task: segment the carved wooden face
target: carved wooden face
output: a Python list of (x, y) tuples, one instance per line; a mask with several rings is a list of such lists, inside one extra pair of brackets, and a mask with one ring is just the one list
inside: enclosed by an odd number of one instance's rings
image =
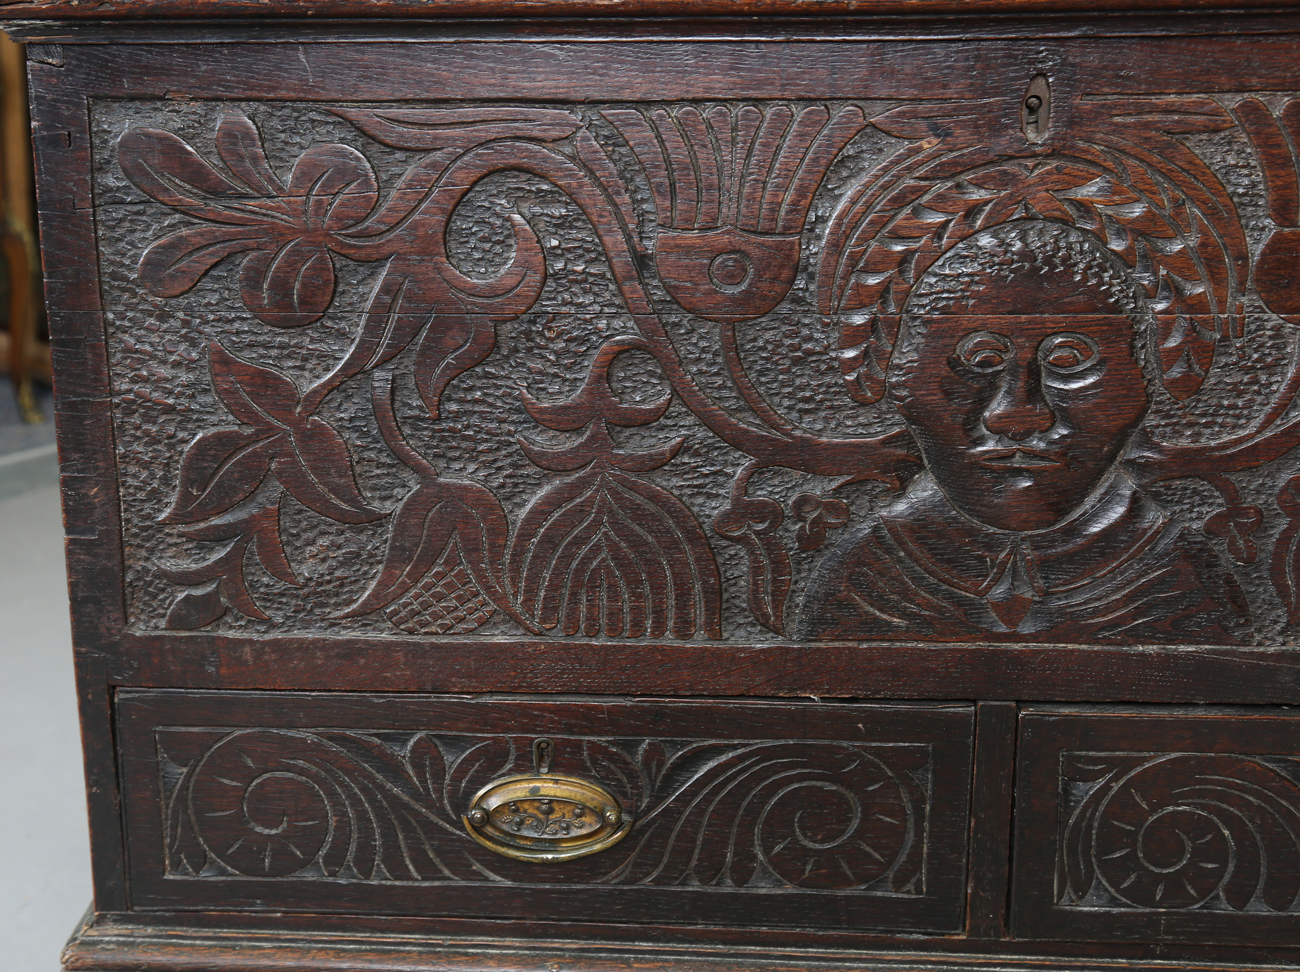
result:
[(1018, 531), (1043, 530), (1069, 516), (1104, 478), (1144, 416), (1149, 404), (1143, 372), (1133, 352), (1133, 323), (1108, 292), (1090, 281), (1088, 275), (1030, 265), (981, 287), (947, 310), (924, 318), (911, 361), (890, 373), (890, 394), (909, 426), (927, 466), (953, 505), (972, 518), (995, 528)]

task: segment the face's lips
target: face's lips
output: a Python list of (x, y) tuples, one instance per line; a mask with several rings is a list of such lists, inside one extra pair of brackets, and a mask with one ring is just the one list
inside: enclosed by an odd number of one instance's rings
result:
[(1007, 449), (991, 450), (983, 455), (979, 460), (981, 464), (997, 469), (1018, 468), (1032, 468), (1061, 465), (1062, 460), (1049, 454), (1034, 450), (1017, 449)]

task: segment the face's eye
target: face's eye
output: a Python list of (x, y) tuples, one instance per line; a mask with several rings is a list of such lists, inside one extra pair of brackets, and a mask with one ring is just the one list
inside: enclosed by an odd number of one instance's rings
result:
[(1062, 374), (1071, 374), (1086, 370), (1100, 359), (1100, 350), (1095, 340), (1086, 334), (1074, 332), (1059, 332), (1046, 337), (1038, 348), (1038, 357), (1041, 364), (1051, 371)]
[(1013, 355), (1013, 344), (1006, 336), (987, 331), (977, 331), (966, 334), (957, 343), (953, 357), (953, 364), (978, 373), (992, 374), (1002, 370)]

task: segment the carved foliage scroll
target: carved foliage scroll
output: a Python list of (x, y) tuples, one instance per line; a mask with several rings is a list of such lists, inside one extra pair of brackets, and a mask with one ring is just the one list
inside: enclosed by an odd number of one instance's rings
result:
[[(153, 570), (175, 586), (164, 622), (175, 629), (285, 621), (268, 604), (320, 586), (281, 533), (301, 509), (338, 528), (372, 525), (373, 562), (317, 623), (423, 635), (532, 632), (591, 638), (723, 638), (736, 628), (790, 637), (1104, 642), (1275, 641), (1297, 623), (1294, 487), (1283, 459), (1300, 440), (1290, 405), (1300, 384), (1294, 341), (1300, 231), (1300, 101), (1293, 96), (1079, 98), (1045, 136), (1026, 139), (1016, 102), (783, 102), (311, 109), (325, 138), (282, 151), (277, 133), (234, 107), (218, 113), (210, 136), (123, 122), (114, 148), (123, 183), (170, 215), (166, 233), (143, 242), (131, 270), (135, 284), (176, 311), (228, 276), (254, 324), (226, 330), (208, 310), (202, 361), (219, 411), (184, 435), (164, 526), (190, 542), (188, 558), (161, 559)], [(566, 374), (516, 374), (517, 449), (532, 486), (518, 489), (497, 469), (506, 448), (452, 456), (446, 435), (473, 431), (446, 413), (446, 396), (511, 359), (498, 335), (528, 330), (567, 342), (563, 290), (576, 271), (605, 287), (599, 309), (582, 316), (585, 350)], [(826, 362), (837, 388), (791, 379), (772, 334), (787, 321), (800, 358)], [(349, 337), (324, 365), (294, 366), (320, 333)], [(951, 435), (923, 404), (940, 393), (964, 424)], [(283, 336), (274, 353), (248, 348), (247, 334), (265, 325)], [(1255, 196), (1228, 187), (1231, 167), (1251, 167)], [(1234, 415), (1224, 406), (1245, 383), (1256, 397)], [(1209, 503), (1174, 485), (1196, 479), (1219, 498)], [(626, 376), (637, 373), (660, 390), (631, 394)], [(572, 239), (541, 227), (564, 212)], [(135, 409), (155, 400), (136, 389), (122, 399)], [(1119, 444), (1089, 459), (1090, 438)], [(1030, 278), (1056, 281), (1029, 301)], [(259, 108), (267, 119), (307, 107)]]
[(165, 803), (168, 874), (181, 877), (434, 883), (495, 882), (834, 890), (886, 895), (924, 896), (931, 755), (926, 744), (875, 745), (815, 741), (555, 738), (555, 771), (601, 782), (636, 819), (622, 844), (593, 857), (545, 867), (495, 856), (468, 837), (461, 820), (476, 792), (488, 782), (531, 770), (531, 738), (499, 735), (473, 737), (420, 732), (380, 734), (337, 730), (218, 730), (158, 729), (156, 735)]
[(1058, 906), (1074, 909), (1191, 910), (1262, 913), (1300, 912), (1300, 762), (1292, 758), (1218, 754), (1129, 754), (1070, 752), (1062, 754), (1062, 828), (1058, 876)]

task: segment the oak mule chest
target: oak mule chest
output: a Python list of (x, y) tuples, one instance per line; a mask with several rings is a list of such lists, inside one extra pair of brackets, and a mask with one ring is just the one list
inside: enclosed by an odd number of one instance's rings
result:
[(1300, 967), (1300, 697), (1300, 14), (1287, 8), (1003, 2), (597, 3), (167, 2), (85, 6), (72, 1), (5, 5), (28, 51), (95, 875), (95, 908), (64, 954), (66, 968), (96, 970), (861, 969)]

